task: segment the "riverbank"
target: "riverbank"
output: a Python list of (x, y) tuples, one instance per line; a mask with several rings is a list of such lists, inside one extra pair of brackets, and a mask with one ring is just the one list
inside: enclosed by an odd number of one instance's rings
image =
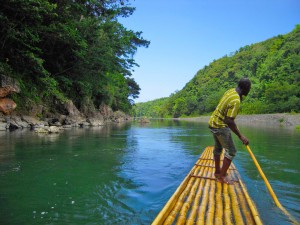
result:
[[(300, 126), (300, 114), (278, 113), (276, 114), (264, 114), (242, 115), (238, 115), (236, 119), (236, 123), (239, 124), (255, 126), (264, 126), (283, 127), (288, 128), (295, 129)], [(176, 118), (175, 120), (191, 121), (198, 122), (206, 122), (209, 120), (210, 116), (199, 116), (201, 117), (187, 118)]]
[(95, 127), (104, 126), (110, 123), (121, 123), (132, 120), (132, 118), (121, 111), (117, 111), (113, 112), (111, 109), (109, 113), (94, 113), (94, 115), (88, 116), (81, 113), (77, 109), (78, 113), (74, 114), (64, 115), (58, 114), (45, 118), (40, 118), (36, 116), (30, 115), (14, 115), (6, 116), (0, 113), (0, 132), (5, 131), (12, 131), (16, 130), (29, 129), (33, 130), (37, 133), (58, 133), (66, 129), (74, 127)]

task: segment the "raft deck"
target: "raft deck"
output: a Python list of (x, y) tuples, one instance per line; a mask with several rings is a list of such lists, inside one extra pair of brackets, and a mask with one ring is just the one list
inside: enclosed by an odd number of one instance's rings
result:
[(234, 185), (221, 184), (220, 182), (216, 182), (214, 175), (213, 147), (207, 147), (198, 159), (196, 163), (155, 219), (151, 225), (166, 224), (207, 224), (211, 225), (234, 224), (239, 225), (262, 224), (259, 214), (247, 191), (245, 186), (240, 177), (240, 176), (233, 163), (231, 165), (228, 171), (228, 176), (234, 181)]

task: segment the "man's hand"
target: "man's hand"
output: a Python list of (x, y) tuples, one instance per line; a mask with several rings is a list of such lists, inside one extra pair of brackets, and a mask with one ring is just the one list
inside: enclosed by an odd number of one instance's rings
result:
[(244, 145), (249, 145), (249, 140), (244, 136), (242, 135), (239, 137), (241, 141), (242, 141)]
[(244, 136), (242, 135), (237, 126), (234, 120), (234, 118), (229, 117), (225, 117), (225, 120), (224, 121), (228, 126), (239, 138), (243, 143), (243, 144), (248, 145), (249, 143), (248, 139)]

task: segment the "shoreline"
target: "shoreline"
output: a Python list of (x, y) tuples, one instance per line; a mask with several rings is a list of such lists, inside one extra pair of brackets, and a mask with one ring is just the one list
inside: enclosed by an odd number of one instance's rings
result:
[[(281, 128), (283, 127), (286, 128), (296, 129), (296, 127), (300, 126), (300, 115), (299, 113), (295, 114), (283, 113), (276, 113), (274, 114), (262, 114), (242, 115), (238, 115), (235, 121), (236, 121), (237, 125), (241, 124), (241, 125), (264, 126), (269, 126)], [(197, 122), (205, 122), (207, 123), (210, 117), (211, 116), (198, 116), (200, 117), (184, 118), (174, 118), (174, 120), (190, 121)]]

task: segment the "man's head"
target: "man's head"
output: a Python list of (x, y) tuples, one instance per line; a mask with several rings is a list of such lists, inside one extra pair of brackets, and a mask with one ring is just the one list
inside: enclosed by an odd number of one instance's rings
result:
[(247, 96), (251, 88), (251, 81), (247, 78), (243, 78), (239, 81), (238, 86), (238, 87), (241, 92), (240, 94), (245, 96)]

